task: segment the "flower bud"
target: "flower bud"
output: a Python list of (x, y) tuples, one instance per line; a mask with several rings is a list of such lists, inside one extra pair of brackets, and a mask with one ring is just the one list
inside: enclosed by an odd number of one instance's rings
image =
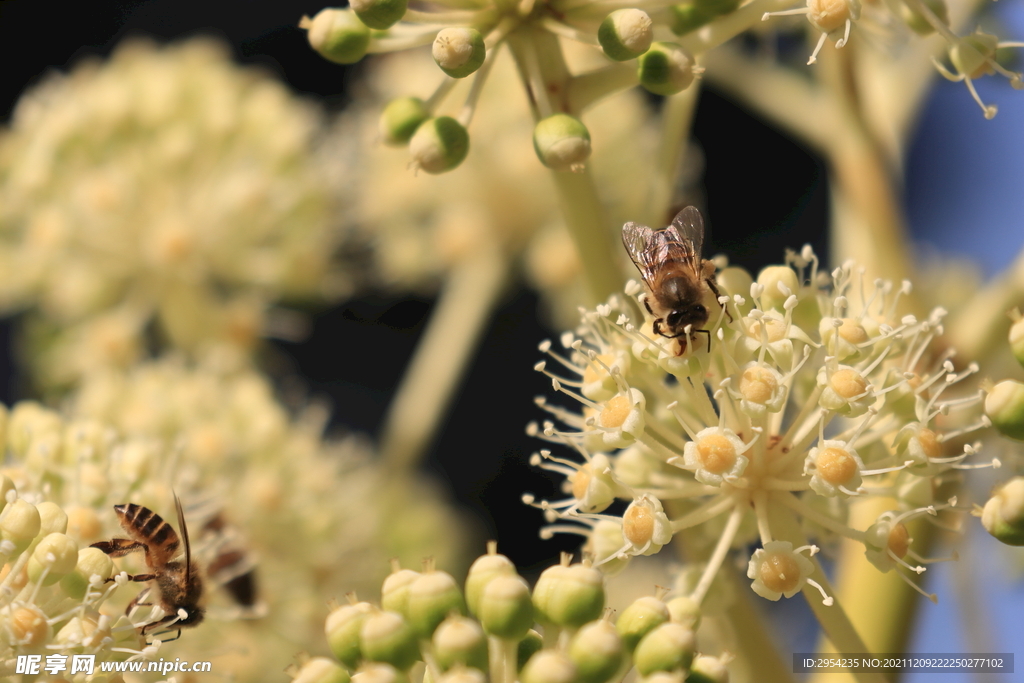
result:
[[(923, 36), (932, 34), (935, 30), (931, 23), (922, 15), (905, 3), (900, 3), (900, 13), (902, 18), (908, 27), (916, 33)], [(949, 22), (948, 9), (945, 0), (922, 0), (923, 4), (944, 24), (948, 26)]]
[(365, 616), (360, 629), (359, 644), (362, 655), (366, 660), (389, 664), (399, 670), (406, 671), (420, 658), (416, 635), (408, 623), (397, 613), (385, 611), (376, 611)]
[(454, 78), (463, 78), (478, 70), (485, 60), (486, 50), (482, 35), (476, 29), (464, 27), (443, 28), (437, 35), (432, 46), (432, 54), (435, 61), (446, 74)]
[(381, 607), (385, 610), (395, 612), (408, 618), (408, 595), (410, 585), (422, 575), (418, 572), (410, 569), (400, 569), (387, 576), (382, 584), (381, 595)]
[(391, 101), (382, 112), (379, 122), (379, 129), (381, 137), (385, 144), (397, 146), (407, 144), (419, 126), (431, 116), (423, 100), (415, 97), (402, 97)]
[(796, 293), (799, 288), (799, 282), (795, 271), (787, 266), (770, 266), (765, 268), (758, 274), (757, 281), (764, 288), (760, 298), (763, 310), (773, 308), (782, 312), (783, 305), (790, 295)]
[(438, 174), (454, 169), (465, 159), (469, 149), (469, 138), (466, 130), (456, 119), (446, 116), (428, 119), (419, 126), (410, 141), (410, 152), (416, 166), (431, 174)]
[(1011, 328), (1008, 337), (1012, 353), (1021, 365), (1024, 366), (1024, 317), (1016, 319)]
[(612, 11), (600, 24), (597, 35), (599, 43), (607, 56), (616, 61), (626, 61), (638, 57), (650, 48), (653, 38), (653, 30), (652, 21), (648, 14), (642, 10), (629, 8)]
[(63, 577), (60, 582), (61, 589), (75, 600), (83, 599), (95, 576), (97, 582), (101, 584), (113, 575), (114, 565), (110, 557), (98, 548), (88, 547), (78, 551), (77, 563), (74, 571)]
[(293, 678), (291, 683), (349, 683), (351, 679), (347, 671), (326, 657), (315, 657), (306, 661), (300, 668)]
[(521, 683), (575, 683), (579, 680), (576, 667), (566, 655), (558, 651), (552, 650), (541, 650), (532, 657), (523, 668), (520, 677)]
[(0, 537), (15, 544), (16, 552), (22, 552), (29, 544), (39, 533), (41, 526), (41, 521), (38, 509), (22, 499), (18, 499), (6, 510), (3, 518), (0, 522)]
[(985, 411), (998, 431), (1004, 435), (1013, 439), (1024, 440), (1024, 383), (1014, 380), (1004, 380), (994, 386), (985, 399)]
[(464, 599), (454, 578), (446, 572), (434, 570), (422, 574), (409, 586), (408, 608), (409, 622), (414, 631), (422, 638), (429, 638), (440, 623), (454, 611), (464, 615), (466, 611)]
[(708, 13), (698, 7), (696, 3), (692, 2), (671, 6), (671, 21), (670, 28), (675, 35), (680, 36), (685, 35), (702, 27), (714, 19), (714, 15)]
[(951, 47), (949, 52), (950, 60), (959, 73), (972, 78), (977, 78), (993, 71), (987, 61), (995, 57), (998, 40), (994, 35), (978, 32), (961, 38)]
[(78, 557), (78, 550), (77, 543), (62, 533), (50, 533), (37, 544), (28, 562), (28, 573), (30, 580), (48, 586), (54, 584), (76, 568)]
[(997, 491), (986, 503), (983, 509), (981, 520), (984, 528), (996, 539), (1008, 545), (1020, 546), (1024, 544), (1024, 478), (1019, 476), (1010, 480)]
[(519, 643), (517, 650), (517, 670), (521, 671), (530, 658), (536, 653), (543, 649), (543, 637), (536, 631), (531, 629)]
[(661, 624), (670, 620), (671, 616), (668, 606), (661, 600), (652, 596), (645, 596), (636, 600), (625, 609), (619, 617), (616, 623), (616, 628), (628, 651), (632, 652), (640, 640), (648, 633)]
[(488, 634), (504, 640), (518, 641), (524, 637), (534, 623), (533, 606), (528, 585), (519, 575), (502, 575), (496, 577), (486, 585), (480, 600), (478, 617)]
[(485, 588), (490, 581), (498, 576), (516, 575), (515, 565), (505, 556), (497, 553), (495, 543), (491, 542), (488, 545), (488, 553), (477, 558), (470, 567), (464, 584), (466, 601), (470, 612), (475, 615), (479, 615), (479, 604)]
[(409, 679), (407, 675), (389, 664), (379, 663), (365, 663), (352, 677), (352, 683), (409, 683)]
[(668, 622), (660, 625), (641, 639), (634, 653), (634, 662), (637, 670), (643, 677), (658, 671), (671, 671), (688, 668), (693, 659), (696, 643), (694, 631), (678, 623)]
[(447, 670), (456, 665), (461, 665), (481, 670), (488, 670), (488, 652), (487, 639), (481, 626), (475, 621), (467, 617), (453, 615), (441, 623), (435, 631), (433, 637), (434, 653), (441, 670)]
[(351, 64), (359, 61), (366, 54), (370, 40), (370, 30), (356, 15), (351, 9), (324, 8), (311, 20), (304, 16), (299, 26), (308, 30), (307, 38), (311, 47), (325, 58), (338, 64)]
[(62, 534), (66, 533), (68, 526), (68, 516), (60, 506), (52, 502), (44, 501), (36, 506), (40, 514), (40, 534), (44, 534), (58, 533)]
[(605, 597), (602, 574), (598, 569), (581, 564), (568, 566), (558, 565), (548, 568), (540, 576), (534, 590), (533, 603), (540, 619), (564, 627), (576, 628), (599, 617), (603, 610)]
[(391, 27), (403, 17), (407, 9), (407, 0), (350, 0), (349, 5), (361, 21), (369, 28), (383, 30)]
[(604, 619), (599, 619), (580, 628), (570, 641), (568, 655), (576, 667), (579, 680), (585, 683), (604, 683), (612, 678), (619, 670), (625, 657), (623, 643), (614, 625)]
[(670, 614), (671, 621), (682, 625), (694, 630), (698, 628), (701, 616), (701, 608), (700, 604), (688, 596), (679, 596), (672, 599), (667, 603), (667, 607)]
[(679, 44), (664, 42), (654, 42), (648, 51), (638, 59), (638, 75), (641, 86), (655, 94), (668, 96), (686, 89), (694, 80), (694, 60)]
[(349, 668), (354, 669), (362, 658), (360, 646), (360, 633), (363, 622), (372, 608), (369, 603), (360, 603), (343, 605), (331, 612), (326, 619), (325, 632), (329, 647), (336, 658)]
[(696, 658), (691, 666), (690, 671), (686, 679), (686, 683), (729, 683), (729, 673), (725, 661), (721, 658), (708, 656), (704, 655)]
[(591, 153), (591, 143), (589, 131), (581, 121), (567, 114), (558, 113), (541, 120), (534, 129), (533, 140), (535, 152), (543, 164), (555, 170), (581, 170)]

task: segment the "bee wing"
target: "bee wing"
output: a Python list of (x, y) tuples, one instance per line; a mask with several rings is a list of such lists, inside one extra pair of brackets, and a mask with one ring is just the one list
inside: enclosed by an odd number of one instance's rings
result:
[(174, 497), (180, 532), (180, 535), (184, 543), (185, 551), (185, 564), (186, 576), (191, 576), (191, 553), (190, 540), (181, 503), (179, 498), (175, 492)]
[(624, 246), (634, 264), (640, 272), (646, 284), (651, 288), (658, 264), (657, 255), (657, 245), (660, 240), (654, 235), (658, 234), (647, 226), (633, 222), (627, 222), (622, 229), (622, 238)]
[(704, 235), (704, 222), (699, 210), (693, 206), (687, 206), (676, 215), (671, 224), (664, 231), (666, 241), (679, 246), (669, 250), (675, 252), (668, 257), (686, 262), (691, 268), (696, 276), (700, 277), (702, 270), (702, 247)]

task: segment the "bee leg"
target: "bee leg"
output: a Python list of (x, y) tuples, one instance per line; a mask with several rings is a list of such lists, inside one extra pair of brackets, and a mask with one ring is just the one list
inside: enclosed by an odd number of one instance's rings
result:
[(157, 574), (138, 574), (134, 575), (128, 575), (128, 580), (135, 582), (144, 582), (153, 580), (157, 578)]
[[(716, 281), (711, 277), (705, 279), (705, 281), (714, 294), (717, 300), (721, 295), (719, 290)], [(727, 306), (722, 306), (722, 307), (729, 319), (729, 323), (733, 322), (733, 318), (731, 314), (728, 310)], [(709, 348), (710, 346), (710, 336), (709, 338)]]
[(146, 550), (147, 546), (143, 543), (121, 538), (115, 538), (109, 541), (96, 542), (90, 546), (99, 549), (111, 557), (120, 557), (138, 550)]
[(642, 300), (644, 305), (646, 309), (649, 314), (654, 315), (651, 306), (650, 306), (646, 295), (645, 295)]

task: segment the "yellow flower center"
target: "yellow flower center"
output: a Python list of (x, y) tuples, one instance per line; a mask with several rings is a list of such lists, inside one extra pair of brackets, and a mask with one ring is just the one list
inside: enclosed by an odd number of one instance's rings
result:
[(905, 557), (909, 549), (910, 538), (908, 530), (904, 524), (900, 523), (893, 527), (889, 534), (888, 542), (887, 544), (888, 548), (896, 557), (901, 558)]
[(784, 593), (794, 589), (797, 585), (800, 578), (799, 566), (790, 553), (774, 553), (763, 558), (759, 570), (759, 575), (765, 586), (774, 591)]
[(582, 500), (586, 494), (591, 480), (593, 476), (592, 465), (588, 462), (571, 475), (569, 477), (573, 497), (577, 500)]
[(740, 392), (744, 399), (753, 403), (764, 404), (770, 400), (778, 385), (777, 381), (773, 373), (764, 367), (754, 366), (744, 371), (740, 381)]
[(47, 622), (45, 616), (36, 610), (26, 607), (21, 607), (13, 611), (9, 621), (9, 627), (15, 641), (21, 645), (31, 647), (41, 645), (47, 634)]
[(923, 451), (928, 458), (937, 458), (941, 456), (941, 445), (934, 431), (927, 428), (921, 428), (916, 437)]
[(837, 331), (839, 336), (846, 341), (852, 344), (860, 344), (866, 342), (869, 338), (867, 333), (863, 326), (854, 319), (844, 318), (841, 325)]
[(628, 398), (623, 395), (617, 395), (609, 400), (601, 412), (600, 417), (601, 426), (608, 428), (620, 428), (628, 416), (632, 406)]
[(809, 0), (808, 4), (810, 20), (822, 31), (831, 32), (844, 26), (847, 19), (851, 19), (850, 7), (847, 0)]
[(638, 505), (632, 505), (624, 512), (622, 531), (624, 537), (632, 544), (636, 546), (646, 545), (652, 539), (655, 523), (654, 515), (651, 510), (646, 507)]
[(832, 389), (842, 397), (848, 400), (859, 396), (863, 394), (867, 387), (867, 382), (860, 374), (853, 370), (844, 368), (839, 370), (832, 375), (830, 382)]
[(702, 468), (713, 474), (720, 474), (731, 469), (736, 461), (737, 453), (733, 444), (727, 437), (717, 434), (711, 434), (703, 437), (698, 441), (697, 448)]
[(853, 456), (846, 449), (830, 447), (821, 450), (815, 460), (816, 469), (823, 479), (834, 486), (845, 484), (857, 473), (857, 464)]

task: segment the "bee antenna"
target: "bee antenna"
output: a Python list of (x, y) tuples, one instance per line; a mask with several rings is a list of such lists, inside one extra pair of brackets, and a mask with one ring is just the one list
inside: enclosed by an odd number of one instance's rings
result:
[(176, 510), (178, 518), (179, 527), (185, 548), (185, 565), (186, 577), (191, 577), (191, 558), (190, 541), (182, 506), (178, 495), (173, 492)]

